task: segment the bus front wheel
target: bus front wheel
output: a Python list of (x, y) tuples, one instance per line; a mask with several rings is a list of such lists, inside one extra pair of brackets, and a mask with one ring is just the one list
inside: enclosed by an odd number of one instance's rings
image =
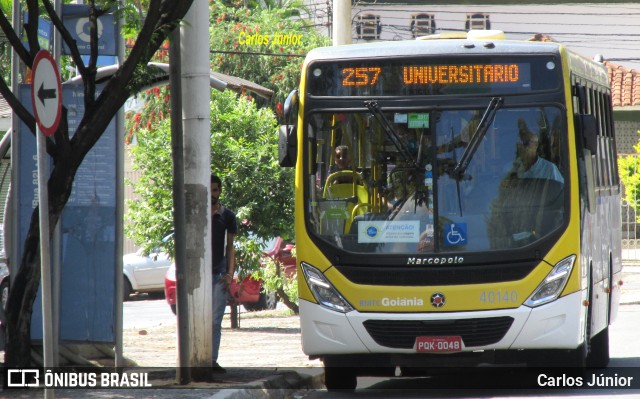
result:
[(324, 370), (325, 372), (325, 385), (328, 391), (336, 391), (341, 390), (354, 391), (357, 385), (357, 377), (355, 369), (349, 367), (331, 366), (325, 366)]
[[(607, 303), (607, 326), (590, 339), (590, 351), (587, 358), (587, 367), (602, 368), (607, 367), (610, 361), (609, 340), (609, 326), (612, 300), (611, 295), (609, 292)], [(612, 262), (610, 259), (609, 266), (609, 272), (608, 276), (609, 286), (611, 285), (612, 277)], [(590, 297), (590, 301), (594, 298)]]

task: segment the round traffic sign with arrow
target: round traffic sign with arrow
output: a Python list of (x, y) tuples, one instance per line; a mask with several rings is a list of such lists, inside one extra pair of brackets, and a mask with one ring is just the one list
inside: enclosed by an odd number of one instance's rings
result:
[(32, 71), (32, 102), (37, 124), (40, 129), (46, 136), (50, 136), (54, 134), (59, 124), (61, 116), (62, 100), (62, 91), (60, 77), (56, 62), (48, 51), (44, 50), (40, 50), (37, 54), (34, 61)]

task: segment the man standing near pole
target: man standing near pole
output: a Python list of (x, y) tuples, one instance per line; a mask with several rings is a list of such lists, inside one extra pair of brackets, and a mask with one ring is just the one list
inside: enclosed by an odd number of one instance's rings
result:
[(221, 339), (221, 326), (227, 302), (227, 296), (233, 277), (235, 262), (234, 237), (238, 230), (235, 214), (218, 201), (222, 190), (222, 183), (219, 177), (212, 175), (210, 181), (211, 197), (212, 239), (211, 243), (213, 256), (212, 261), (213, 288), (212, 293), (213, 302), (212, 357), (212, 373), (226, 373), (225, 369), (220, 366), (217, 361)]

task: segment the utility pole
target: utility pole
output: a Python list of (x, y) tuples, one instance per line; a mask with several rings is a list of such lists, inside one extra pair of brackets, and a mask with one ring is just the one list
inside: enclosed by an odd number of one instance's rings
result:
[(351, 44), (351, 0), (333, 0), (333, 7), (332, 14), (333, 27), (332, 31), (333, 35), (333, 45), (335, 46), (347, 44)]
[(190, 366), (199, 368), (192, 368), (192, 378), (199, 380), (208, 378), (196, 374), (195, 370), (209, 370), (212, 364), (212, 269), (210, 197), (210, 93), (209, 34), (209, 8), (207, 0), (195, 0), (181, 25), (181, 40), (182, 92), (186, 94), (183, 98), (183, 108), (184, 168), (186, 251), (184, 276), (186, 280), (187, 296), (187, 310), (189, 317), (189, 346)]
[(184, 142), (182, 124), (182, 100), (181, 51), (180, 28), (178, 27), (171, 33), (170, 44), (170, 61), (169, 70), (171, 93), (171, 134), (173, 169), (173, 187), (174, 241), (174, 259), (176, 271), (176, 287), (178, 328), (177, 332), (179, 357), (177, 375), (178, 381), (182, 386), (191, 382), (190, 366), (189, 324), (187, 278), (185, 273), (186, 253), (185, 207), (184, 164)]
[(333, 38), (333, 32), (332, 28), (333, 24), (333, 17), (332, 4), (330, 0), (327, 0), (326, 4), (327, 8), (327, 21), (328, 37)]

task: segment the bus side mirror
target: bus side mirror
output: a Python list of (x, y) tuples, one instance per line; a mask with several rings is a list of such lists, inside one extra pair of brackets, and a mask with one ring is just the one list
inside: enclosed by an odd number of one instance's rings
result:
[(279, 151), (279, 162), (281, 167), (292, 167), (296, 165), (297, 149), (297, 128), (298, 94), (298, 90), (293, 90), (288, 96), (285, 101), (283, 113), (285, 124), (280, 126), (279, 133), (278, 149)]
[(278, 143), (279, 157), (279, 163), (281, 167), (291, 167), (295, 166), (297, 154), (297, 136), (296, 127), (293, 125), (281, 125), (279, 129), (279, 139)]
[(597, 150), (597, 122), (594, 116), (589, 114), (580, 114), (576, 116), (576, 126), (578, 130), (581, 134), (583, 142), (583, 147), (591, 152), (591, 154), (596, 154)]
[(283, 115), (286, 122), (291, 124), (290, 117), (297, 117), (298, 95), (298, 89), (291, 91), (284, 103)]

